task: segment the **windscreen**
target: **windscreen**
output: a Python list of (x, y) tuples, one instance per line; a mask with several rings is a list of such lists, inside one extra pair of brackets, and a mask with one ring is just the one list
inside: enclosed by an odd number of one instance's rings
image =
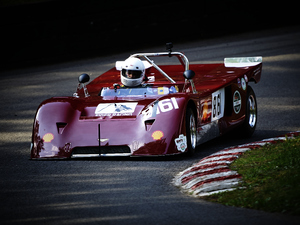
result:
[(149, 96), (168, 95), (166, 94), (177, 93), (178, 91), (178, 87), (176, 86), (167, 87), (161, 86), (163, 87), (147, 87), (127, 88), (122, 88), (113, 89), (115, 88), (104, 87), (101, 91), (100, 96), (108, 96), (125, 97), (129, 96), (132, 97), (137, 96), (135, 97)]

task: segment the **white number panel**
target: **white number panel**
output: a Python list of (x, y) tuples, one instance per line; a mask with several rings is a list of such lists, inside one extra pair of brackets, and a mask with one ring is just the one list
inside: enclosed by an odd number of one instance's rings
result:
[(213, 121), (222, 118), (224, 116), (225, 100), (225, 92), (224, 88), (212, 93), (212, 112), (211, 121)]

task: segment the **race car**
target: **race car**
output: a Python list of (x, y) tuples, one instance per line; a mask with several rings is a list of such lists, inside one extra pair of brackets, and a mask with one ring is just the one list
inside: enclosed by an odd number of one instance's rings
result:
[[(260, 81), (262, 68), (262, 57), (225, 58), (224, 63), (208, 64), (190, 64), (186, 55), (180, 52), (172, 52), (172, 45), (168, 43), (167, 52), (133, 54), (124, 61), (117, 61), (114, 67), (88, 83), (90, 78), (88, 74), (80, 75), (77, 89), (73, 96), (65, 97), (54, 97), (42, 102), (37, 110), (33, 125), (31, 149), (31, 159), (74, 158), (83, 157), (122, 156), (160, 156), (182, 154), (192, 155), (198, 145), (233, 130), (238, 130), (238, 133), (248, 137), (252, 135), (256, 127), (257, 121), (257, 104), (255, 94), (249, 83), (252, 82), (256, 83)], [(178, 59), (178, 63), (160, 65), (154, 61), (165, 56), (165, 60), (172, 59)]]

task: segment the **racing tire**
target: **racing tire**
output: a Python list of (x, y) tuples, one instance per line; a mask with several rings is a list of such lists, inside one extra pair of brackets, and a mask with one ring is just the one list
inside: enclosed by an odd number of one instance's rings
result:
[(256, 97), (254, 92), (250, 85), (247, 88), (247, 95), (246, 100), (247, 104), (246, 107), (246, 111), (245, 120), (242, 126), (239, 130), (242, 137), (251, 137), (255, 130), (257, 122), (257, 106)]
[(191, 108), (187, 108), (185, 121), (186, 123), (186, 129), (187, 147), (187, 154), (188, 156), (192, 156), (195, 152), (197, 139), (196, 126), (196, 119), (193, 111)]

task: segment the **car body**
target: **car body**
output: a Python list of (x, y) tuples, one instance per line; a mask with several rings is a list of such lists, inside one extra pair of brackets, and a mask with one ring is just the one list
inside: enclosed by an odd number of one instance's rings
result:
[[(37, 110), (33, 125), (31, 149), (31, 159), (91, 157), (110, 156), (153, 156), (174, 155), (184, 153), (193, 154), (197, 145), (235, 129), (240, 129), (240, 133), (249, 136), (254, 132), (257, 120), (256, 97), (248, 82), (259, 82), (262, 69), (262, 57), (226, 58), (224, 63), (210, 64), (191, 64), (183, 53), (173, 52), (170, 48), (168, 52), (156, 53), (140, 53), (129, 56), (140, 58), (146, 67), (146, 78), (143, 84), (137, 87), (125, 87), (120, 81), (120, 66), (123, 62), (116, 62), (116, 66), (85, 85), (89, 79), (88, 75), (84, 74), (79, 77), (79, 84), (76, 92), (73, 96), (65, 97), (54, 97), (42, 102)], [(158, 65), (153, 61), (157, 57), (163, 57), (178, 58), (180, 64), (172, 65)]]

